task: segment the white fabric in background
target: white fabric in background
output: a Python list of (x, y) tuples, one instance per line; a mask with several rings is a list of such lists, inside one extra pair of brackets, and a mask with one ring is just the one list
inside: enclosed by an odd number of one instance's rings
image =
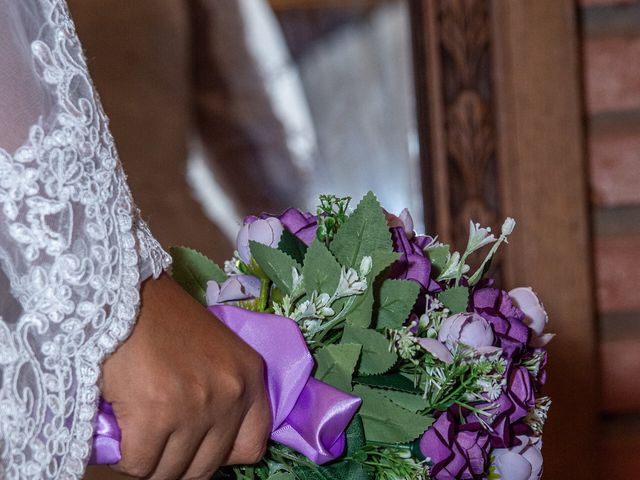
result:
[(140, 282), (151, 275), (158, 276), (170, 259), (151, 236), (133, 204), (103, 112), (90, 79), (78, 40), (64, 0), (0, 0), (0, 272), (0, 479), (76, 479), (82, 476), (89, 453), (99, 393), (97, 385), (102, 360), (128, 335), (137, 315)]

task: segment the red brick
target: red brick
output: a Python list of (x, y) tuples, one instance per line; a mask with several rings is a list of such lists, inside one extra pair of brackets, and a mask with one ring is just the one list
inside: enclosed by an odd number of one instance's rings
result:
[(602, 411), (609, 413), (616, 413), (640, 410), (640, 377), (636, 373), (640, 371), (640, 339), (622, 339), (603, 342), (600, 347), (601, 355), (602, 403)]
[(587, 105), (587, 109), (592, 113), (640, 108), (640, 56), (640, 35), (638, 36), (624, 36), (593, 38), (586, 40), (584, 46), (584, 59)]
[(603, 132), (595, 132), (589, 137), (590, 157), (590, 176), (592, 200), (597, 206), (615, 206), (640, 204), (640, 128)]
[(603, 237), (596, 239), (595, 252), (597, 291), (598, 307), (601, 312), (626, 312), (640, 310), (640, 234), (615, 237)]
[(640, 0), (579, 0), (579, 5), (586, 7), (598, 6), (613, 5), (631, 5), (640, 3)]

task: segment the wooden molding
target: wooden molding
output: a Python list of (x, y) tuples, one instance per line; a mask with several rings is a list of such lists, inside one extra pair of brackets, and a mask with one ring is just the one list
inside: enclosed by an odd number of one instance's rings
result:
[(427, 224), (459, 249), (465, 246), (469, 218), (498, 228), (503, 216), (514, 216), (519, 222), (509, 247), (502, 250), (499, 274), (506, 288), (531, 285), (544, 301), (551, 318), (549, 329), (559, 334), (550, 346), (549, 382), (547, 391), (554, 401), (545, 435), (545, 479), (596, 479), (595, 446), (598, 371), (595, 344), (594, 296), (589, 227), (586, 160), (583, 148), (582, 113), (575, 7), (573, 0), (416, 0), (414, 28), (418, 108)]

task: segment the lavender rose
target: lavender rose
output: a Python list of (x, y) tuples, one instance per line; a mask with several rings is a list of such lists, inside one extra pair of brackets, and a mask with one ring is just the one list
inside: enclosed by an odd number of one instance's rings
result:
[(251, 240), (272, 247), (277, 247), (283, 232), (283, 224), (276, 218), (268, 218), (266, 219), (255, 219), (243, 225), (238, 234), (237, 238), (236, 247), (241, 260), (248, 265), (251, 261), (251, 254), (249, 244)]
[(306, 245), (309, 246), (316, 237), (317, 225), (317, 220), (315, 215), (309, 212), (303, 212), (294, 208), (290, 208), (278, 215), (268, 214), (262, 214), (258, 217), (254, 216), (249, 216), (245, 218), (244, 223), (252, 223), (260, 219), (264, 220), (273, 218), (277, 219), (281, 222), (282, 226)]
[(470, 479), (479, 479), (484, 478), (488, 467), (490, 444), (488, 434), (484, 429), (473, 424), (457, 425), (454, 414), (449, 410), (441, 414), (430, 428), (425, 432), (420, 441), (420, 449), (423, 455), (431, 459), (432, 463), (430, 470), (431, 477), (435, 480)]
[(509, 295), (514, 304), (522, 310), (525, 316), (525, 323), (532, 331), (532, 336), (528, 346), (535, 347), (544, 347), (556, 334), (544, 333), (544, 330), (548, 322), (548, 316), (541, 302), (531, 288), (520, 287), (510, 291)]
[(541, 452), (541, 439), (523, 436), (518, 437), (520, 445), (505, 449), (495, 449), (492, 453), (493, 465), (502, 480), (537, 480), (541, 479), (543, 470), (543, 458)]
[(475, 313), (461, 313), (448, 317), (444, 321), (439, 332), (438, 339), (442, 342), (446, 344), (452, 352), (455, 348), (456, 344), (461, 343), (474, 349), (483, 352), (493, 345), (494, 341), (494, 337), (492, 329), (488, 322), (481, 316)]
[(235, 275), (229, 277), (226, 281), (221, 284), (214, 281), (208, 281), (206, 296), (208, 306), (211, 306), (223, 303), (250, 299), (259, 297), (260, 293), (260, 280), (254, 276), (248, 275)]

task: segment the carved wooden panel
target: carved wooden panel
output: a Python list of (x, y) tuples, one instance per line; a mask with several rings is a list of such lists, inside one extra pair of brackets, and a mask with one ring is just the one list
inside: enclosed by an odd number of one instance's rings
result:
[[(490, 2), (483, 0), (417, 1), (415, 16), (424, 20), (421, 24), (416, 23), (416, 62), (419, 90), (428, 84), (428, 94), (424, 104), (429, 113), (422, 123), (423, 144), (430, 146), (422, 151), (424, 168), (423, 189), (427, 192), (425, 210), (432, 212), (427, 222), (444, 239), (462, 251), (468, 239), (469, 219), (498, 229), (503, 217), (500, 202), (496, 148), (496, 132), (493, 102), (491, 24)], [(420, 66), (427, 66), (421, 73)]]

